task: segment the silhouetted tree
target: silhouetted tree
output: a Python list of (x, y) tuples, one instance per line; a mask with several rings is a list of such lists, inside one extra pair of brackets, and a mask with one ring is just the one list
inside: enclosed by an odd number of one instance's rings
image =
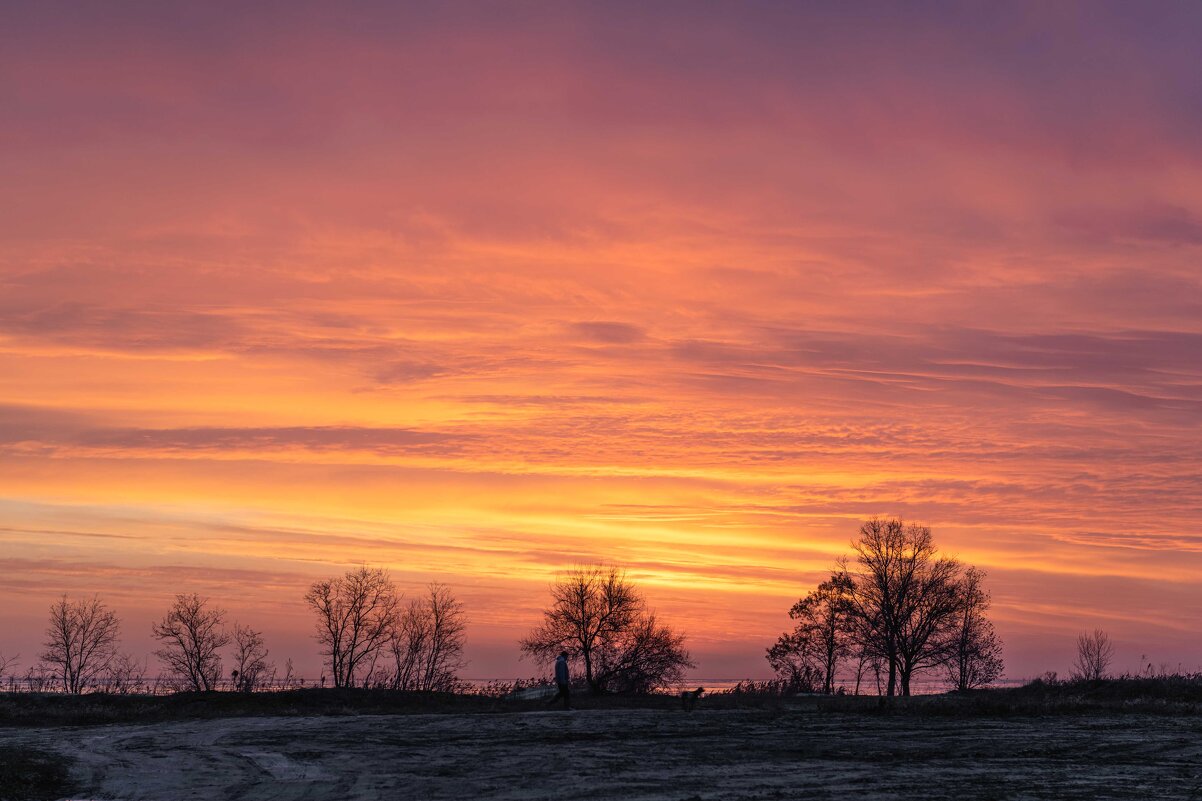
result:
[(854, 677), (854, 695), (860, 695), (863, 681), (866, 675), (871, 675), (874, 682), (874, 686), (878, 695), (883, 693), (885, 689), (881, 678), (884, 671), (883, 659), (879, 655), (864, 647), (861, 643), (853, 642), (853, 656), (855, 660)]
[(248, 626), (241, 626), (236, 621), (233, 627), (234, 665), (231, 674), (234, 689), (239, 692), (253, 692), (261, 686), (272, 669), (266, 660), (269, 653), (261, 633)]
[(684, 636), (659, 623), (653, 612), (638, 615), (628, 628), (602, 640), (595, 652), (596, 662), (595, 679), (599, 687), (611, 692), (646, 693), (663, 686), (678, 684), (684, 681), (686, 668), (696, 667), (684, 646)]
[(173, 677), (187, 688), (196, 691), (209, 691), (215, 689), (221, 677), (221, 659), (218, 651), (229, 644), (230, 638), (224, 627), (225, 610), (208, 606), (208, 599), (195, 594), (181, 594), (176, 596), (174, 604), (161, 621), (152, 625), (152, 636), (162, 644), (154, 653), (166, 665)]
[(32, 692), (39, 693), (52, 691), (59, 680), (55, 672), (42, 661), (27, 670), (23, 680), (26, 687)]
[(458, 681), (457, 672), (464, 665), (463, 652), (467, 619), (462, 604), (457, 601), (448, 586), (432, 582), (424, 596), (412, 600), (398, 617), (396, 629), (390, 645), (394, 660), (394, 669), (390, 683), (394, 689), (422, 691), (452, 691)]
[(140, 660), (128, 653), (119, 653), (113, 660), (109, 669), (99, 682), (101, 689), (105, 692), (125, 695), (143, 690), (146, 682), (147, 660)]
[(19, 662), (20, 654), (10, 656), (6, 656), (3, 652), (0, 652), (0, 686), (3, 686), (7, 679), (11, 687), (15, 682), (15, 676), (9, 674), (14, 673), (14, 669)]
[(858, 538), (851, 543), (856, 555), (853, 562), (842, 558), (833, 581), (843, 586), (848, 603), (849, 620), (856, 638), (865, 652), (881, 657), (889, 669), (887, 695), (909, 695), (911, 679), (917, 671), (943, 664), (947, 660), (949, 644), (959, 605), (957, 590), (960, 567), (956, 560), (938, 557), (929, 528), (893, 519), (883, 520), (875, 518), (862, 524)]
[[(852, 545), (854, 557), (838, 559), (833, 576), (789, 610), (797, 625), (768, 650), (767, 658), (780, 677), (794, 687), (833, 691), (840, 664), (846, 658), (854, 658), (857, 693), (866, 670), (875, 675), (879, 693), (909, 695), (914, 674), (937, 667), (945, 668), (958, 686), (980, 686), (996, 679), (1002, 669), (1001, 646), (986, 615), (990, 600), (982, 585), (983, 573), (937, 553), (929, 528), (893, 519), (873, 519), (865, 521)], [(888, 679), (881, 688), (881, 673), (886, 671)]]
[(115, 657), (120, 628), (117, 616), (96, 597), (89, 600), (70, 601), (64, 594), (50, 609), (50, 622), (46, 632), (45, 652), (41, 656), (42, 661), (50, 667), (60, 679), (65, 693), (80, 694), (109, 669)]
[(956, 613), (956, 624), (952, 630), (948, 658), (946, 663), (949, 679), (958, 690), (966, 690), (986, 686), (998, 678), (1003, 670), (1001, 647), (992, 623), (986, 616), (991, 601), (989, 593), (983, 587), (984, 571), (969, 566), (961, 577), (957, 591), (960, 605)]
[(852, 647), (848, 600), (844, 583), (833, 580), (820, 584), (816, 590), (797, 602), (789, 611), (789, 617), (796, 622), (793, 632), (784, 633), (768, 651), (767, 658), (777, 675), (795, 691), (819, 691), (830, 694), (834, 692), (836, 677), (840, 663), (850, 652)]
[(817, 645), (805, 632), (796, 630), (782, 634), (776, 643), (767, 650), (766, 658), (780, 680), (784, 683), (786, 692), (793, 692), (811, 693), (818, 692), (822, 684), (822, 678), (817, 656)]
[(364, 681), (374, 673), (376, 662), (393, 638), (397, 621), (399, 598), (392, 581), (385, 570), (363, 567), (350, 571), (340, 578), (315, 582), (304, 597), (318, 617), (316, 639), (321, 644), (336, 687), (354, 687), (361, 676)]
[(520, 647), (525, 655), (548, 660), (563, 650), (584, 662), (586, 680), (592, 692), (642, 690), (680, 680), (685, 669), (693, 666), (681, 635), (662, 625), (647, 610), (643, 597), (617, 567), (592, 566), (572, 569), (560, 576), (551, 586), (552, 604), (544, 613), (544, 622), (521, 641)]
[(1073, 677), (1077, 679), (1096, 680), (1106, 678), (1114, 655), (1114, 648), (1108, 635), (1102, 629), (1096, 629), (1091, 633), (1084, 633), (1079, 636), (1077, 642), (1077, 658), (1074, 664)]

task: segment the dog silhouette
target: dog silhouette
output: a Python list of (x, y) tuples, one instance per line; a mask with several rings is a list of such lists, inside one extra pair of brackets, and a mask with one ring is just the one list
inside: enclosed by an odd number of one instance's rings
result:
[(704, 687), (699, 687), (694, 690), (688, 690), (681, 692), (680, 696), (682, 704), (683, 711), (692, 711), (696, 705), (700, 697), (705, 691)]

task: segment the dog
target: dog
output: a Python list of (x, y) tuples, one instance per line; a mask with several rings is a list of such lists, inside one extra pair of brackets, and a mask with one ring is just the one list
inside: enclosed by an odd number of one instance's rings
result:
[(680, 696), (682, 704), (682, 709), (687, 712), (693, 710), (701, 696), (705, 691), (704, 687), (699, 687), (694, 690), (688, 690), (681, 692)]

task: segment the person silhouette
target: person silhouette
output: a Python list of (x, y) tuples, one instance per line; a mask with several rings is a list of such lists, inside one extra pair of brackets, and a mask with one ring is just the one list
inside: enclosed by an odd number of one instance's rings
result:
[(565, 709), (570, 709), (570, 675), (568, 665), (569, 654), (564, 650), (558, 656), (555, 663), (555, 679), (557, 687), (557, 693), (548, 701), (547, 706), (551, 706), (562, 697)]

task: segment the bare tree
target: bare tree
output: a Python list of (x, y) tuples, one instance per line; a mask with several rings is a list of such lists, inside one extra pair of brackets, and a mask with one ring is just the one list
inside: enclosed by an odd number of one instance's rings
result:
[(789, 611), (790, 618), (796, 622), (794, 630), (783, 634), (767, 654), (768, 661), (781, 679), (786, 681), (795, 692), (817, 690), (829, 694), (834, 693), (836, 676), (841, 662), (851, 651), (852, 643), (845, 583), (833, 580), (823, 583), (814, 591), (796, 603)]
[(989, 593), (983, 587), (984, 572), (974, 567), (968, 567), (961, 578), (958, 590), (960, 605), (955, 626), (951, 634), (949, 657), (946, 663), (949, 681), (960, 691), (986, 686), (1001, 676), (1004, 664), (1001, 655), (1001, 646), (992, 623), (986, 616), (991, 601)]
[(152, 625), (152, 634), (163, 646), (154, 652), (177, 680), (189, 689), (196, 691), (210, 691), (216, 688), (221, 675), (220, 649), (228, 645), (230, 638), (224, 627), (225, 610), (208, 606), (209, 600), (196, 595), (177, 595), (174, 603), (161, 622)]
[(102, 686), (105, 692), (123, 695), (139, 692), (145, 688), (146, 680), (147, 664), (145, 660), (140, 660), (128, 653), (119, 653), (112, 662), (109, 670), (102, 680)]
[(961, 565), (953, 559), (938, 558), (919, 568), (914, 577), (908, 604), (903, 604), (902, 626), (899, 633), (899, 677), (901, 694), (910, 696), (912, 678), (918, 672), (943, 666), (950, 657), (960, 600), (958, 592)]
[(626, 581), (624, 572), (615, 567), (577, 567), (560, 576), (551, 586), (552, 606), (544, 612), (544, 622), (519, 644), (523, 652), (534, 657), (548, 659), (563, 650), (584, 660), (586, 681), (595, 692), (601, 690), (594, 671), (596, 652), (604, 641), (630, 628), (643, 610), (643, 601), (633, 586)]
[(1107, 677), (1109, 668), (1114, 656), (1114, 647), (1108, 635), (1102, 629), (1096, 629), (1091, 633), (1082, 633), (1077, 639), (1077, 657), (1073, 669), (1073, 678), (1089, 680), (1099, 680)]
[(446, 585), (433, 583), (428, 586), (426, 596), (411, 600), (403, 612), (398, 615), (396, 627), (390, 646), (394, 661), (394, 669), (388, 683), (393, 689), (423, 691), (453, 691), (458, 680), (457, 671), (464, 666), (463, 651), (465, 642), (466, 618), (463, 607)]
[(32, 692), (39, 693), (53, 691), (56, 683), (59, 679), (55, 671), (44, 663), (39, 663), (28, 668), (23, 681), (27, 689)]
[(233, 627), (234, 659), (234, 667), (230, 673), (235, 691), (242, 692), (253, 692), (261, 687), (267, 675), (271, 672), (273, 667), (266, 660), (269, 653), (261, 633), (248, 626), (242, 626), (235, 622)]
[(612, 690), (643, 689), (677, 680), (692, 663), (683, 645), (683, 637), (658, 623), (647, 611), (644, 598), (617, 567), (592, 566), (575, 568), (561, 575), (551, 586), (552, 604), (544, 613), (544, 620), (520, 644), (523, 654), (547, 660), (563, 650), (583, 660), (587, 684), (594, 693)]
[(929, 528), (893, 519), (873, 519), (862, 524), (858, 538), (851, 543), (856, 555), (854, 563), (842, 559), (833, 581), (844, 586), (854, 635), (867, 654), (879, 656), (889, 667), (887, 695), (909, 695), (911, 679), (916, 672), (943, 664), (947, 658), (947, 648), (959, 605), (957, 592), (960, 567), (956, 560), (938, 557)]
[(596, 680), (600, 687), (610, 692), (647, 693), (661, 687), (675, 685), (684, 681), (686, 669), (696, 667), (684, 645), (684, 636), (659, 622), (653, 613), (645, 613), (638, 616), (627, 630), (615, 634), (602, 640), (595, 653), (597, 660)]
[(856, 696), (860, 695), (865, 676), (870, 675), (873, 679), (877, 695), (883, 694), (884, 688), (881, 678), (884, 671), (883, 662), (880, 656), (865, 648), (859, 643), (853, 643), (853, 655), (856, 661), (854, 671), (854, 687), (853, 691)]
[(775, 644), (767, 649), (766, 658), (770, 665), (789, 692), (813, 693), (818, 691), (822, 684), (822, 673), (819, 664), (817, 643), (809, 636), (810, 632), (797, 628), (780, 636)]
[(416, 691), (423, 673), (424, 656), (429, 647), (428, 642), (430, 635), (429, 620), (418, 600), (410, 601), (409, 606), (397, 616), (396, 628), (389, 643), (389, 649), (393, 658), (392, 674), (389, 679), (390, 689)]
[(95, 596), (88, 600), (70, 601), (64, 594), (50, 609), (50, 618), (42, 661), (50, 667), (60, 679), (64, 691), (71, 694), (80, 694), (94, 683), (96, 679), (107, 671), (116, 654), (120, 626), (116, 614)]
[(0, 686), (4, 685), (6, 678), (11, 692), (15, 684), (15, 675), (8, 675), (19, 662), (20, 654), (7, 656), (2, 652), (0, 652)]
[(768, 650), (768, 659), (780, 677), (795, 687), (833, 691), (842, 660), (851, 656), (855, 661), (854, 673), (857, 693), (867, 670), (880, 680), (880, 673), (887, 670), (887, 682), (878, 693), (910, 695), (912, 678), (921, 671), (945, 668), (958, 686), (981, 686), (995, 680), (1002, 668), (999, 640), (985, 615), (990, 600), (982, 585), (983, 573), (949, 558), (939, 556), (929, 528), (893, 519), (873, 519), (865, 521), (852, 545), (853, 558), (840, 558), (830, 580), (793, 606), (789, 615), (797, 622), (794, 631), (786, 633)]
[(340, 578), (315, 582), (304, 597), (318, 618), (316, 639), (321, 644), (336, 687), (353, 687), (360, 678), (366, 680), (374, 672), (377, 659), (389, 645), (395, 631), (399, 600), (396, 590), (386, 571), (363, 567), (350, 571)]

